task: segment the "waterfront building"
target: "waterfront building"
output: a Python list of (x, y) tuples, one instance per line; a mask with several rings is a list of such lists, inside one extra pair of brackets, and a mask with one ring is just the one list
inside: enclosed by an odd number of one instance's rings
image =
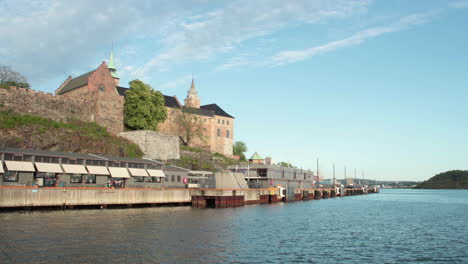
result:
[(33, 186), (44, 187), (94, 187), (107, 188), (111, 187), (118, 188), (157, 188), (166, 187), (165, 179), (164, 164), (153, 160), (115, 157), (100, 155), (31, 150), (10, 148), (0, 148), (0, 186), (18, 186), (29, 187)]
[[(168, 115), (166, 121), (159, 125), (159, 132), (182, 137), (185, 130), (180, 118), (186, 115), (198, 126), (199, 133), (187, 144), (208, 150), (214, 153), (219, 153), (229, 157), (233, 157), (234, 117), (226, 112), (218, 105), (214, 103), (210, 104), (202, 105), (196, 88), (194, 79), (193, 78), (183, 106), (177, 97), (164, 95), (165, 105)], [(105, 61), (96, 69), (74, 78), (69, 76), (55, 92), (56, 95), (66, 98), (78, 98), (88, 100), (90, 104), (94, 104), (91, 120), (105, 127), (113, 133), (118, 133), (124, 131), (123, 118), (123, 108), (125, 92), (130, 88), (120, 86), (120, 79), (115, 66), (113, 53), (111, 53), (108, 66)]]
[(233, 172), (238, 172), (243, 173), (245, 179), (248, 183), (249, 187), (254, 189), (263, 188), (269, 188), (277, 186), (286, 186), (289, 188), (314, 188), (314, 175), (312, 171), (295, 168), (288, 168), (277, 165), (263, 164), (249, 164), (247, 165), (230, 166), (227, 168)]

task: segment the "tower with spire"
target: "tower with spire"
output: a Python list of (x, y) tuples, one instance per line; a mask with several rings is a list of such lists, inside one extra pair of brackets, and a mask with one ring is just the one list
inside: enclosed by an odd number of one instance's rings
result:
[(198, 93), (195, 87), (194, 79), (192, 77), (192, 81), (191, 86), (188, 92), (187, 98), (184, 100), (186, 108), (187, 107), (200, 108), (200, 100), (198, 96)]
[(114, 60), (114, 56), (113, 51), (111, 51), (109, 61), (108, 68), (111, 74), (114, 79), (116, 85), (118, 86), (119, 84), (119, 79), (120, 79), (117, 73), (117, 70), (115, 66)]

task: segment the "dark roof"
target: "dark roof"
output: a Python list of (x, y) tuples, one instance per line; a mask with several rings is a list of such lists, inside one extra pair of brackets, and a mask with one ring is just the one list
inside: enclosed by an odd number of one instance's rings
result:
[(123, 161), (127, 162), (144, 163), (152, 163), (160, 165), (163, 165), (164, 163), (158, 161), (146, 159), (131, 158), (123, 157), (113, 157), (104, 155), (86, 154), (67, 152), (61, 152), (41, 150), (30, 149), (10, 148), (0, 148), (0, 153), (16, 154), (40, 156), (62, 157), (87, 159), (100, 160)]
[(216, 104), (210, 104), (208, 105), (204, 105), (200, 107), (202, 109), (209, 110), (213, 112), (214, 112), (215, 115), (227, 117), (231, 118), (235, 118), (234, 117), (225, 112), (225, 111)]
[(170, 96), (164, 95), (165, 102), (165, 106), (167, 107), (180, 108), (181, 106), (178, 101), (175, 97), (176, 96)]
[(86, 154), (67, 152), (48, 151), (44, 150), (28, 149), (12, 148), (0, 148), (0, 153), (18, 154), (22, 154), (40, 156), (66, 157), (71, 158), (92, 159), (103, 159), (103, 158), (90, 154)]
[(215, 114), (214, 111), (199, 108), (187, 107), (183, 107), (184, 110), (189, 113), (194, 114), (206, 116), (212, 117)]
[[(179, 108), (181, 107), (175, 96), (170, 96), (164, 95), (165, 103), (165, 105), (166, 107)], [(128, 88), (117, 86), (117, 91), (119, 95), (124, 96), (125, 96), (126, 91), (130, 89)]]
[(63, 94), (67, 92), (71, 91), (82, 86), (86, 85), (91, 74), (95, 72), (97, 70), (94, 70), (89, 72), (72, 79), (66, 83), (66, 85), (57, 93), (59, 94)]
[(117, 86), (116, 88), (119, 95), (121, 96), (125, 96), (125, 92), (130, 88), (128, 88)]

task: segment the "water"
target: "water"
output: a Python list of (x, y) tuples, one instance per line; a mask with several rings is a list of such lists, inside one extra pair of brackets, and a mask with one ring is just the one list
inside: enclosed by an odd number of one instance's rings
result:
[(0, 263), (7, 263), (468, 263), (468, 190), (382, 190), (380, 194), (273, 205), (257, 205), (228, 209), (192, 209), (188, 207), (102, 210), (46, 211), (0, 213)]

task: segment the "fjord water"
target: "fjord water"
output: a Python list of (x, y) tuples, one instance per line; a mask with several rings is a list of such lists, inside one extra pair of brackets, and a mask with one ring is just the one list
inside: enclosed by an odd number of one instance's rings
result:
[(375, 194), (323, 200), (270, 205), (255, 205), (238, 208), (218, 209), (193, 209), (189, 207), (171, 207), (130, 209), (16, 212), (0, 213), (0, 263), (7, 263), (468, 263), (468, 190), (381, 190), (381, 194)]

